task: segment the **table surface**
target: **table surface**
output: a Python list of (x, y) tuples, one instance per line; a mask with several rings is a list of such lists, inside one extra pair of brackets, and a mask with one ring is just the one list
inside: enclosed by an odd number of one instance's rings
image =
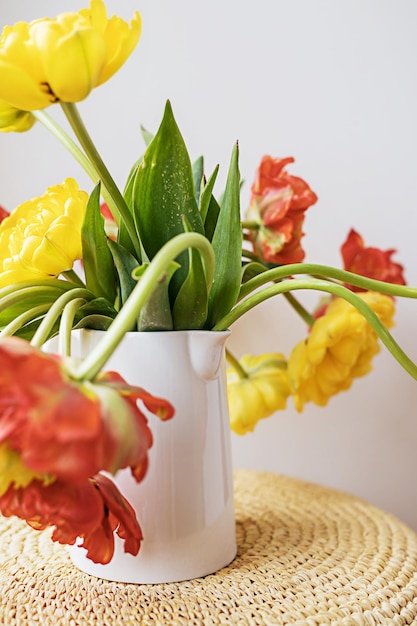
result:
[(326, 625), (361, 626), (417, 624), (417, 535), (394, 517), (350, 495), (317, 485), (279, 475), (241, 470), (235, 473), (235, 496), (238, 554), (232, 563), (215, 574), (182, 583), (142, 585), (116, 583), (94, 578), (77, 570), (71, 562), (65, 547), (52, 542), (48, 531), (36, 532), (19, 520), (0, 518), (0, 624), (21, 626), (26, 625), (116, 626), (120, 625), (203, 626), (234, 624), (241, 626), (275, 626), (291, 624), (299, 626), (319, 626)]

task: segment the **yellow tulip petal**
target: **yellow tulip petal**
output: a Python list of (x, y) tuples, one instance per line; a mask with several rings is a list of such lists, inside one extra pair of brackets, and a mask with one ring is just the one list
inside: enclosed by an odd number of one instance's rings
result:
[(62, 13), (55, 18), (45, 18), (36, 20), (30, 23), (19, 22), (13, 26), (6, 26), (0, 37), (0, 100), (4, 100), (10, 106), (23, 111), (42, 109), (57, 101), (76, 102), (83, 100), (91, 90), (109, 79), (125, 62), (137, 44), (141, 31), (141, 19), (137, 11), (129, 24), (117, 16), (107, 18), (106, 9), (102, 0), (91, 0), (90, 9), (83, 9), (77, 12)]
[[(376, 333), (362, 315), (351, 305), (342, 299), (335, 299), (329, 305), (324, 315), (315, 322), (307, 339), (296, 345), (291, 354), (288, 363), (288, 371), (292, 386), (296, 410), (301, 411), (307, 402), (312, 402), (320, 406), (326, 405), (330, 397), (342, 391), (350, 388), (354, 379), (368, 373), (372, 367), (372, 359), (380, 349)], [(395, 307), (393, 299), (388, 296), (372, 292), (364, 292), (359, 295), (381, 319), (387, 327), (392, 326)]]
[(130, 27), (119, 18), (112, 18), (108, 23), (105, 34), (107, 53), (107, 61), (102, 70), (98, 84), (104, 83), (114, 74), (119, 70), (136, 47), (140, 37), (142, 26), (141, 18), (138, 12), (136, 12), (131, 22)]
[(23, 132), (30, 129), (36, 121), (36, 118), (29, 112), (20, 110), (11, 106), (6, 102), (0, 100), (0, 131), (5, 132)]
[(18, 109), (30, 111), (44, 108), (55, 102), (55, 97), (51, 95), (47, 86), (43, 86), (35, 83), (33, 79), (24, 70), (19, 67), (7, 65), (0, 59), (0, 98), (11, 106)]
[[(46, 58), (46, 69), (50, 86), (53, 93), (63, 102), (78, 102), (84, 100), (99, 82), (100, 75), (106, 60), (106, 46), (100, 34), (90, 29), (83, 29), (58, 40), (53, 56), (49, 54)], [(69, 76), (76, 76), (76, 80), (68, 80)]]
[(243, 378), (232, 368), (228, 370), (227, 375), (230, 421), (232, 430), (238, 434), (244, 434), (253, 430), (258, 421), (272, 415), (275, 411), (284, 409), (291, 388), (286, 367), (286, 359), (281, 353), (266, 353), (258, 356), (244, 355), (240, 360), (240, 364), (248, 375)]
[(44, 195), (26, 202), (15, 209), (0, 225), (0, 268), (1, 286), (33, 278), (43, 279), (57, 276), (61, 273), (72, 268), (75, 261), (81, 258), (82, 249), (81, 240), (81, 230), (88, 197), (87, 193), (79, 189), (75, 180), (68, 178), (62, 184), (50, 187)]
[(329, 348), (336, 359), (350, 367), (356, 362), (363, 347), (362, 341), (366, 338), (362, 332), (349, 334), (340, 338), (340, 340)]

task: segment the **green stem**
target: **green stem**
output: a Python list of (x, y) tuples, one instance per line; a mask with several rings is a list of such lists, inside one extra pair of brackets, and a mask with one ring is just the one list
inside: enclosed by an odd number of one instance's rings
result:
[(62, 313), (67, 303), (76, 298), (83, 298), (86, 300), (91, 300), (94, 296), (90, 291), (80, 288), (74, 288), (69, 292), (62, 294), (54, 303), (50, 308), (48, 312), (45, 316), (34, 335), (31, 341), (32, 346), (41, 347), (48, 339), (55, 323)]
[(107, 191), (111, 199), (111, 207), (114, 211), (113, 216), (117, 224), (123, 221), (136, 252), (140, 256), (140, 250), (139, 241), (134, 222), (133, 217), (120, 191), (103, 161), (94, 144), (80, 116), (78, 109), (74, 103), (61, 103), (62, 108), (72, 128), (87, 156), (99, 175), (103, 186)]
[[(100, 179), (100, 175), (94, 166), (79, 147), (73, 140), (64, 130), (49, 114), (44, 111), (33, 111), (32, 113), (43, 126), (54, 135), (82, 167), (92, 181), (96, 185)], [(111, 196), (107, 191), (104, 185), (101, 191), (104, 199), (109, 207), (110, 210), (113, 214), (113, 211), (117, 213), (117, 208)]]
[[(61, 292), (55, 287), (47, 287), (49, 286), (39, 287), (33, 285), (21, 288), (20, 284), (16, 285), (16, 284), (6, 288), (0, 292), (0, 312), (15, 304), (25, 300), (29, 297), (34, 296), (42, 297), (45, 296), (52, 296), (57, 294), (61, 295), (61, 293), (69, 293), (65, 291)], [(14, 291), (10, 288), (14, 286)]]
[[(245, 248), (243, 248), (242, 251), (242, 258), (250, 259), (252, 261), (257, 262), (262, 265), (263, 265), (262, 261), (260, 260), (258, 256), (251, 251)], [(265, 268), (266, 271), (269, 268)]]
[(204, 236), (197, 233), (181, 233), (170, 240), (158, 251), (112, 323), (97, 346), (89, 354), (71, 375), (75, 380), (91, 380), (98, 374), (126, 334), (136, 323), (140, 311), (149, 299), (157, 286), (161, 277), (168, 268), (173, 260), (183, 251), (190, 247), (198, 249), (202, 255), (204, 264), (207, 289), (211, 286), (214, 274), (214, 254), (211, 244)]
[(239, 297), (239, 301), (246, 297), (249, 293), (268, 283), (284, 279), (294, 275), (307, 274), (318, 277), (333, 278), (344, 283), (349, 284), (367, 290), (371, 290), (393, 296), (397, 296), (411, 298), (417, 298), (417, 288), (393, 284), (364, 277), (347, 271), (332, 267), (318, 264), (301, 263), (280, 266), (266, 271), (254, 277), (242, 285)]
[(68, 151), (78, 162), (95, 184), (97, 184), (98, 173), (83, 151), (79, 147), (56, 121), (46, 112), (42, 110), (32, 112), (33, 116), (49, 131), (53, 134)]
[(19, 315), (3, 328), (0, 333), (0, 337), (10, 336), (13, 335), (28, 322), (33, 320), (42, 315), (48, 311), (50, 306), (49, 304), (44, 304), (30, 309), (26, 311)]
[(75, 298), (65, 305), (62, 313), (59, 331), (58, 354), (65, 356), (71, 356), (71, 334), (74, 318), (76, 313), (79, 309), (87, 301), (83, 298)]
[(254, 230), (258, 230), (260, 229), (260, 225), (258, 222), (254, 221), (242, 221), (241, 224), (242, 229)]
[(227, 347), (225, 351), (226, 360), (236, 372), (239, 378), (244, 379), (244, 378), (248, 378), (248, 374), (239, 361), (230, 351)]
[(24, 291), (30, 289), (37, 291), (41, 294), (54, 291), (57, 292), (64, 292), (73, 289), (74, 287), (70, 282), (63, 280), (50, 278), (52, 279), (34, 280), (23, 281), (6, 286), (0, 289), (0, 310), (3, 298), (4, 298), (10, 295), (17, 295), (20, 291)]
[(293, 308), (310, 328), (312, 327), (315, 321), (314, 317), (306, 310), (303, 306), (295, 297), (291, 292), (287, 292), (283, 295)]
[(346, 287), (320, 279), (310, 278), (286, 280), (257, 292), (237, 305), (213, 327), (212, 331), (222, 331), (227, 329), (245, 313), (267, 299), (279, 294), (301, 289), (314, 290), (330, 293), (345, 300), (351, 304), (362, 314), (372, 327), (382, 342), (400, 364), (413, 378), (417, 380), (417, 365), (406, 355), (380, 320), (376, 314), (360, 296)]

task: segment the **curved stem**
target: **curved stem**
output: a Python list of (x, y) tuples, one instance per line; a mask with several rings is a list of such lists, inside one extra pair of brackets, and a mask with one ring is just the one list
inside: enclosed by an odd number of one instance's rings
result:
[(75, 298), (65, 305), (62, 313), (59, 330), (58, 353), (63, 356), (71, 356), (71, 334), (74, 318), (76, 313), (86, 301), (84, 298)]
[[(57, 293), (57, 288), (50, 286), (43, 286), (39, 287), (35, 284), (31, 283), (30, 286), (21, 287), (21, 284), (15, 284), (7, 287), (0, 291), (0, 312), (12, 305), (25, 300), (31, 296), (45, 296), (43, 295), (51, 296)], [(68, 293), (68, 291), (63, 291), (58, 294), (60, 295), (63, 293)]]
[(19, 315), (3, 328), (0, 333), (0, 337), (10, 336), (14, 334), (28, 322), (29, 322), (44, 314), (49, 310), (50, 306), (49, 304), (44, 304), (32, 308), (26, 311)]
[(125, 335), (136, 323), (140, 311), (149, 299), (158, 284), (161, 277), (176, 257), (183, 251), (190, 247), (198, 249), (202, 255), (205, 269), (207, 289), (211, 286), (214, 274), (214, 254), (211, 244), (204, 236), (197, 233), (183, 233), (171, 239), (160, 249), (144, 272), (139, 281), (99, 343), (71, 375), (75, 380), (91, 380), (98, 374)]
[(371, 290), (390, 295), (411, 298), (417, 298), (417, 288), (400, 285), (395, 284), (368, 278), (343, 270), (329, 266), (319, 264), (301, 263), (290, 264), (267, 270), (251, 279), (242, 286), (239, 297), (240, 300), (256, 289), (268, 283), (284, 279), (294, 275), (307, 274), (314, 276), (328, 278), (333, 278), (341, 282), (355, 286), (367, 290)]
[(31, 113), (47, 130), (53, 134), (68, 151), (78, 162), (95, 184), (97, 184), (98, 174), (96, 170), (85, 154), (57, 122), (46, 112), (42, 110), (35, 111)]
[(347, 301), (355, 307), (367, 320), (382, 342), (400, 364), (413, 378), (417, 380), (417, 366), (404, 352), (374, 312), (360, 296), (343, 286), (320, 279), (308, 278), (300, 279), (286, 280), (268, 287), (261, 291), (256, 293), (237, 305), (234, 309), (215, 325), (212, 331), (222, 331), (227, 329), (242, 315), (263, 301), (278, 294), (301, 289), (314, 290), (330, 293)]
[(3, 299), (4, 298), (10, 295), (15, 295), (24, 290), (31, 289), (39, 290), (41, 294), (45, 292), (58, 291), (65, 292), (74, 288), (74, 285), (67, 281), (58, 279), (50, 278), (52, 279), (42, 279), (40, 280), (34, 279), (8, 285), (0, 289), (0, 306)]
[(113, 216), (117, 224), (122, 220), (125, 226), (134, 247), (139, 256), (140, 252), (139, 240), (132, 215), (120, 191), (103, 161), (94, 144), (81, 118), (75, 103), (61, 103), (62, 108), (72, 128), (87, 156), (97, 172), (102, 182), (102, 186), (106, 189), (111, 199), (111, 208), (115, 211)]
[(62, 294), (54, 303), (50, 308), (48, 312), (45, 316), (34, 335), (31, 341), (31, 345), (38, 347), (41, 347), (48, 339), (51, 331), (58, 318), (59, 318), (68, 302), (77, 298), (82, 298), (86, 300), (90, 300), (94, 298), (93, 294), (88, 290), (81, 288), (74, 288), (69, 292)]
[(248, 374), (239, 361), (231, 352), (227, 347), (225, 351), (226, 360), (230, 365), (236, 372), (239, 378), (244, 379), (244, 378), (248, 378)]

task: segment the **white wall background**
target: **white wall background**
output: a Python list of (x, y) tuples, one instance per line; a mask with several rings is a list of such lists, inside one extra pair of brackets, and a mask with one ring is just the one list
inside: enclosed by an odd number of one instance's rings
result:
[[(204, 153), (208, 171), (220, 162), (224, 178), (234, 140), (240, 139), (242, 177), (248, 181), (241, 197), (245, 206), (255, 168), (264, 152), (276, 156), (293, 155), (297, 160), (291, 171), (307, 180), (319, 196), (319, 202), (307, 214), (304, 243), (308, 261), (340, 264), (339, 247), (352, 225), (364, 236), (367, 245), (399, 249), (396, 259), (405, 265), (407, 281), (417, 285), (416, 237), (417, 101), (417, 43), (417, 3), (413, 0), (290, 0), (213, 0), (204, 3), (193, 0), (107, 0), (108, 9), (128, 19), (137, 7), (144, 20), (142, 40), (130, 60), (110, 82), (95, 91), (80, 107), (87, 124), (113, 174), (122, 186), (130, 166), (144, 148), (139, 133), (140, 123), (155, 132), (161, 118), (165, 100), (169, 97), (193, 159)], [(389, 511), (417, 530), (417, 386), (384, 351), (375, 361), (374, 373), (356, 383), (351, 391), (332, 399), (325, 410), (310, 405), (299, 415), (291, 407), (260, 424), (254, 434), (232, 438), (235, 466), (276, 471), (349, 491)], [(39, 124), (30, 133), (0, 135), (0, 203), (10, 209), (72, 174), (89, 190), (92, 186), (69, 156)], [(265, 304), (236, 325), (229, 346), (238, 353), (272, 350), (287, 352), (304, 336), (304, 328), (283, 300)], [(0, 25), (82, 8), (83, 0), (1, 0)], [(396, 339), (417, 361), (417, 301), (398, 302)]]

